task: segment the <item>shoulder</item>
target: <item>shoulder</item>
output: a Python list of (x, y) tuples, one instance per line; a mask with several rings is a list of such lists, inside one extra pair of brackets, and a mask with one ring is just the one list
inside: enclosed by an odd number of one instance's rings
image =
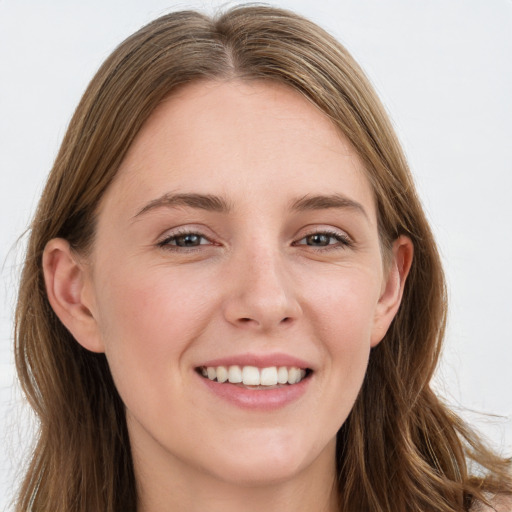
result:
[(476, 505), (472, 507), (471, 512), (512, 512), (512, 495), (506, 494), (498, 494), (489, 499), (491, 506), (484, 505), (480, 503), (474, 504)]

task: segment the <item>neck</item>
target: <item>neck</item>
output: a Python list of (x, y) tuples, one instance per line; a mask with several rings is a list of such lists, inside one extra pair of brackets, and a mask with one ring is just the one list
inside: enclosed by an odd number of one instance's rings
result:
[(147, 452), (141, 458), (134, 448), (134, 460), (139, 499), (138, 512), (163, 512), (174, 511), (201, 512), (205, 510), (228, 512), (260, 512), (264, 510), (268, 512), (334, 512), (339, 511), (334, 454), (335, 439), (312, 464), (282, 481), (238, 482), (227, 481), (193, 467), (182, 461), (170, 457), (155, 464), (154, 457), (151, 464), (145, 464)]

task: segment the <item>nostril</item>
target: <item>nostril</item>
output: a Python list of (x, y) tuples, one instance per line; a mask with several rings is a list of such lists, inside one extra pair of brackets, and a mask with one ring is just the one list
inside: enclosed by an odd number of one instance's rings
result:
[[(256, 320), (253, 319), (248, 317), (242, 317), (238, 319), (239, 322), (244, 323), (249, 323)], [(292, 321), (293, 319), (290, 317), (284, 317), (281, 321), (280, 323), (288, 323)]]

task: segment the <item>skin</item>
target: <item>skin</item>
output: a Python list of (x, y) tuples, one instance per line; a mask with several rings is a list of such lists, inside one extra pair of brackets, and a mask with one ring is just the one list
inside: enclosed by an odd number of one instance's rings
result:
[[(405, 236), (396, 240), (385, 269), (379, 241), (374, 197), (361, 162), (352, 147), (321, 112), (299, 94), (279, 84), (231, 81), (194, 83), (178, 91), (157, 108), (137, 136), (99, 208), (97, 231), (92, 254), (86, 259), (71, 252), (66, 241), (58, 238), (48, 243), (43, 260), (49, 298), (53, 308), (80, 344), (92, 351), (105, 352), (126, 411), (142, 511), (259, 510), (337, 510), (335, 483), (335, 435), (351, 410), (364, 378), (370, 350), (381, 341), (399, 306), (414, 248)], [(273, 411), (242, 409), (210, 392), (195, 370), (207, 360), (243, 354), (274, 354), (278, 352), (304, 359), (313, 371), (303, 396)], [(180, 204), (164, 204), (163, 195), (192, 193), (222, 197), (229, 211)], [(338, 194), (343, 204), (307, 205), (302, 198)], [(184, 233), (193, 233), (201, 244), (180, 248)]]

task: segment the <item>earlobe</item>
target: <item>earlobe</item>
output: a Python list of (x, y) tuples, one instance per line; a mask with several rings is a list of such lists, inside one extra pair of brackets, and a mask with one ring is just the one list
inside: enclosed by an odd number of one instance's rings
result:
[(48, 299), (52, 308), (63, 324), (83, 347), (94, 352), (103, 352), (104, 348), (100, 337), (96, 320), (91, 309), (91, 304), (84, 298), (87, 296), (85, 287), (89, 285), (86, 282), (85, 268), (66, 240), (59, 238), (49, 241), (43, 253), (43, 272)]
[(383, 286), (377, 307), (374, 322), (371, 341), (371, 346), (374, 347), (383, 339), (389, 327), (399, 308), (403, 294), (406, 280), (412, 264), (414, 249), (412, 241), (407, 236), (400, 236), (393, 242), (391, 260), (388, 266), (387, 273)]

